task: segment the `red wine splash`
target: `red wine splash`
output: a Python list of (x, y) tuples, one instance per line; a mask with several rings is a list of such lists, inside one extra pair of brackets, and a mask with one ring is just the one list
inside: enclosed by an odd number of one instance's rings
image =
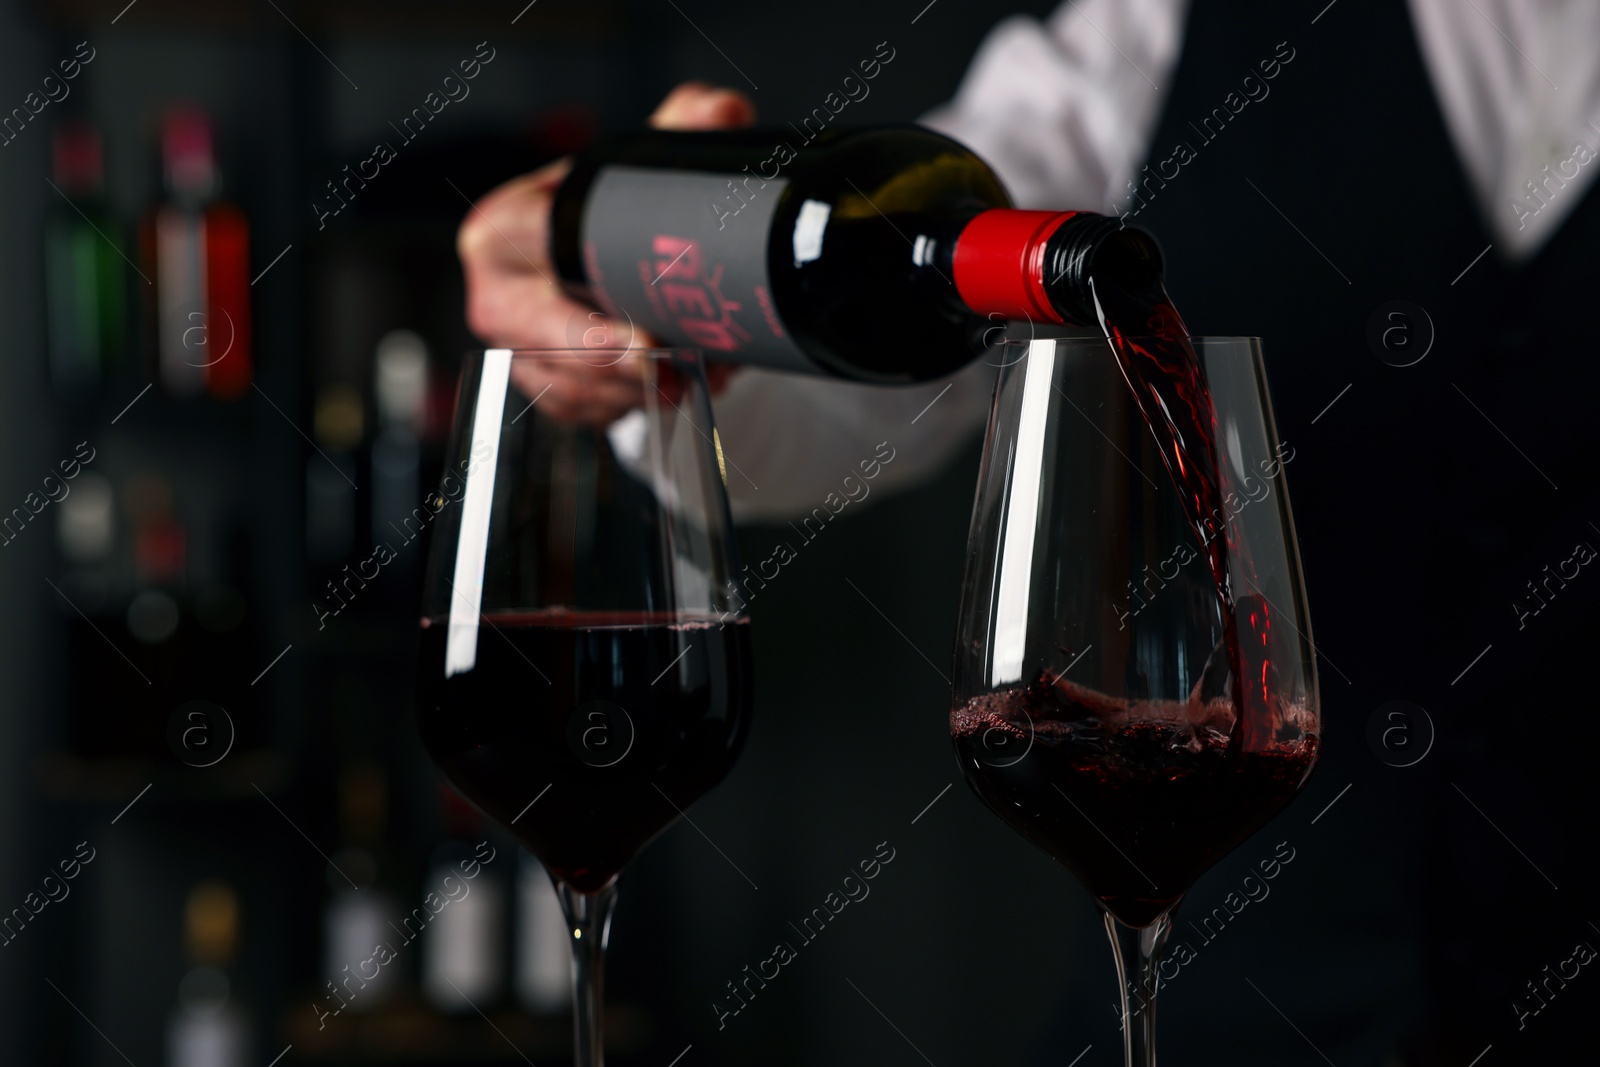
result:
[(1233, 751), (1258, 751), (1267, 748), (1275, 731), (1274, 673), (1269, 654), (1272, 621), (1269, 602), (1259, 594), (1235, 596), (1229, 559), (1237, 558), (1244, 579), (1255, 586), (1253, 563), (1228, 524), (1224, 502), (1231, 493), (1231, 478), (1220, 458), (1215, 410), (1201, 361), (1189, 339), (1189, 331), (1159, 280), (1143, 285), (1121, 286), (1114, 275), (1106, 281), (1091, 275), (1088, 282), (1098, 320), (1173, 483), (1211, 571), (1224, 626), (1226, 649), (1237, 716), (1230, 744)]

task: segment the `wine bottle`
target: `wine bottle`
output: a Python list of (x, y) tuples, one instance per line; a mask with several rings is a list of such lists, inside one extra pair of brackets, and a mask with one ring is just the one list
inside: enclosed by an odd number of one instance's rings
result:
[[(336, 569), (350, 564), (357, 547), (358, 480), (360, 463), (357, 452), (366, 435), (365, 410), (360, 392), (348, 384), (336, 382), (319, 387), (315, 398), (312, 431), (317, 450), (307, 458), (305, 470), (305, 494), (306, 547), (308, 561), (317, 568)], [(337, 580), (326, 580), (314, 595), (327, 600), (330, 609), (345, 602), (339, 595), (338, 583), (351, 581), (347, 571)], [(355, 587), (360, 589), (363, 580), (355, 578)], [(344, 593), (355, 592), (347, 584)]]
[[(1096, 326), (1090, 279), (1100, 275), (1131, 289), (1160, 281), (1161, 257), (1152, 237), (1117, 220), (1089, 212), (1015, 210), (1001, 182), (981, 159), (954, 140), (918, 126), (822, 131), (796, 150), (794, 135), (778, 131), (642, 132), (603, 143), (579, 155), (552, 202), (551, 241), (557, 273), (568, 292), (671, 343), (699, 347), (711, 358), (884, 383), (926, 380), (952, 372), (975, 356), (1007, 320)], [(572, 343), (580, 348), (588, 322), (574, 324)]]
[(339, 787), (340, 824), (345, 844), (334, 856), (327, 872), (330, 895), (323, 914), (323, 969), (328, 977), (326, 984), (342, 1011), (347, 1007), (356, 1015), (382, 1007), (404, 983), (401, 965), (392, 958), (402, 946), (401, 910), (396, 896), (386, 888), (394, 866), (386, 861), (387, 785), (382, 769), (374, 763), (359, 761), (348, 764), (341, 772)]
[(205, 391), (217, 399), (233, 399), (248, 389), (252, 375), (251, 316), (249, 274), (249, 226), (239, 208), (216, 197), (218, 181), (211, 122), (206, 113), (192, 106), (178, 106), (165, 115), (162, 132), (163, 173), (168, 199), (148, 216), (144, 225), (145, 256), (153, 267), (156, 362), (160, 382), (170, 395), (188, 397)]
[[(374, 363), (374, 389), (379, 421), (382, 427), (372, 445), (370, 455), (371, 483), (371, 545), (391, 544), (406, 537), (401, 526), (412, 514), (422, 496), (420, 469), (421, 451), (419, 433), (424, 424), (428, 367), (426, 344), (418, 334), (409, 330), (392, 330), (378, 341)], [(399, 566), (406, 568), (416, 565), (416, 553), (400, 553)]]
[[(446, 1014), (470, 1014), (480, 1008), (497, 1006), (502, 998), (505, 975), (506, 880), (501, 872), (475, 860), (479, 854), (469, 841), (482, 838), (483, 816), (457, 793), (440, 787), (448, 838), (435, 849), (423, 887), (440, 908), (423, 931), (421, 988), (425, 998), (436, 1010)], [(476, 872), (471, 878), (463, 876), (469, 871)]]
[(517, 919), (515, 958), (515, 986), (519, 1002), (525, 1010), (537, 1015), (557, 1014), (570, 1008), (570, 934), (550, 875), (539, 861), (524, 849), (519, 849), (520, 861), (516, 877)]
[(104, 201), (104, 173), (102, 147), (98, 131), (86, 123), (68, 120), (57, 131), (53, 146), (54, 183), (68, 202), (54, 202), (46, 221), (46, 288), (51, 376), (57, 386), (65, 388), (95, 384), (106, 374), (120, 370), (125, 339), (124, 240)]
[(187, 898), (184, 915), (186, 951), (191, 965), (179, 984), (176, 1007), (168, 1016), (166, 1042), (168, 1067), (242, 1067), (249, 1059), (251, 1036), (248, 1014), (235, 993), (228, 971), (234, 961), (239, 938), (240, 910), (237, 892), (229, 883), (212, 878), (195, 886)]

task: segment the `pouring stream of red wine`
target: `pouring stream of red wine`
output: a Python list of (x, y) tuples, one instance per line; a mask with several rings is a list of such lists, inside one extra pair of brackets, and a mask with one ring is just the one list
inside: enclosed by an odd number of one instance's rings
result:
[[(1233, 482), (1205, 370), (1181, 318), (1159, 281), (1159, 256), (1148, 242), (1113, 240), (1094, 247), (1063, 241), (1060, 260), (1074, 271), (1093, 261), (1083, 301), (1064, 314), (1070, 321), (1098, 320), (1142, 420), (1148, 427), (1210, 572), (1223, 632), (1190, 692), (1146, 692), (1111, 675), (1074, 680), (1047, 668), (995, 690), (968, 694), (951, 711), (951, 734), (968, 782), (997, 815), (1072, 870), (1105, 909), (1126, 925), (1143, 929), (1170, 912), (1203, 873), (1279, 811), (1298, 792), (1316, 759), (1317, 739), (1308, 705), (1284, 688), (1268, 656), (1272, 623), (1245, 537), (1228, 523)], [(1069, 286), (1062, 303), (1078, 304)], [(1235, 594), (1234, 580), (1251, 587)]]
[(1101, 278), (1088, 278), (1096, 315), (1121, 371), (1153, 436), (1210, 568), (1224, 624), (1225, 639), (1236, 717), (1230, 740), (1230, 752), (1263, 750), (1270, 744), (1276, 721), (1272, 701), (1272, 671), (1268, 656), (1271, 622), (1268, 601), (1261, 595), (1234, 596), (1229, 565), (1230, 555), (1237, 555), (1248, 581), (1254, 582), (1252, 561), (1234, 539), (1224, 502), (1230, 491), (1231, 475), (1219, 455), (1219, 431), (1203, 367), (1189, 339), (1187, 327), (1158, 279), (1144, 286), (1118, 284), (1116, 277)]

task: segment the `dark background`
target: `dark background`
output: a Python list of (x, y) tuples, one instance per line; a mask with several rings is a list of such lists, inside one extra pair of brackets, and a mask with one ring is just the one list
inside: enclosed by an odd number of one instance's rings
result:
[[(956, 3), (762, 5), (724, 0), (538, 0), (512, 25), (522, 3), (189, 3), (141, 0), (120, 15), (121, 2), (0, 5), (0, 107), (13, 107), (82, 39), (98, 52), (72, 90), (0, 152), (0, 498), (7, 509), (85, 438), (113, 483), (155, 470), (173, 485), (178, 514), (246, 606), (245, 621), (218, 650), (206, 692), (151, 691), (99, 642), (135, 651), (115, 604), (101, 605), (99, 638), (51, 584), (65, 581), (50, 520), (31, 527), (0, 554), (0, 910), (9, 909), (83, 839), (99, 853), (62, 900), (0, 950), (0, 1063), (162, 1063), (164, 1031), (184, 969), (182, 902), (197, 880), (223, 876), (240, 890), (244, 925), (234, 995), (251, 1013), (255, 1062), (312, 1063), (467, 1062), (353, 1039), (330, 1051), (310, 1037), (329, 872), (321, 856), (339, 841), (338, 784), (349, 766), (381, 766), (390, 793), (383, 842), (397, 890), (414, 890), (444, 828), (436, 786), (409, 717), (416, 568), (387, 569), (370, 595), (321, 633), (309, 603), (340, 565), (307, 560), (304, 509), (315, 396), (332, 383), (356, 387), (370, 411), (373, 346), (390, 329), (416, 330), (443, 382), (467, 346), (453, 236), (469, 198), (607, 131), (635, 127), (677, 81), (698, 78), (752, 90), (764, 123), (806, 113), (883, 40), (898, 53), (850, 122), (904, 121), (949, 98), (981, 36), (1001, 13), (1048, 13), (1049, 0), (999, 7)], [(960, 784), (944, 731), (948, 651), (976, 462), (976, 442), (935, 482), (851, 516), (786, 570), (755, 608), (758, 704), (750, 745), (729, 779), (680, 824), (644, 853), (623, 881), (609, 980), (628, 1034), (613, 1046), (616, 1064), (681, 1064), (1020, 1063), (1120, 1063), (1110, 963), (1093, 905), (1065, 872), (996, 822)], [(253, 289), (258, 390), (232, 402), (168, 400), (157, 388), (111, 425), (150, 378), (141, 368), (70, 395), (51, 386), (44, 356), (42, 224), (61, 203), (47, 182), (51, 127), (68, 113), (90, 118), (104, 135), (110, 208), (127, 228), (159, 198), (156, 130), (164, 107), (184, 98), (214, 114), (224, 191), (250, 218), (252, 277), (292, 246)], [(1400, 894), (1387, 867), (1360, 862), (1374, 825), (1309, 824), (1345, 783), (1320, 775), (1308, 796), (1198, 886), (1194, 910), (1206, 912), (1282, 839), (1304, 855), (1181, 977), (1163, 1009), (1166, 1062), (1315, 1062), (1311, 1049), (1240, 980), (1250, 976), (1339, 1063), (1376, 1062), (1414, 1008), (1415, 966), (1402, 917), (1368, 905)], [(884, 841), (897, 853), (871, 890), (720, 1033), (710, 1002)], [(311, 206), (327, 180), (358, 160), (483, 40), (497, 51), (465, 101), (451, 106), (320, 233)], [(225, 704), (240, 730), (239, 748), (214, 769), (188, 768), (158, 738), (180, 700), (200, 696)], [(504, 1005), (490, 1012), (519, 1038), (514, 1051), (473, 1016), (448, 1021), (474, 1062), (561, 1062), (571, 1040), (561, 1019), (514, 1026)], [(1318, 900), (1346, 899), (1345, 928), (1361, 927), (1311, 974), (1295, 961)], [(154, 724), (157, 743), (95, 744), (92, 723)], [(779, 531), (742, 529), (745, 558), (765, 558)], [(863, 610), (847, 577), (893, 618)]]

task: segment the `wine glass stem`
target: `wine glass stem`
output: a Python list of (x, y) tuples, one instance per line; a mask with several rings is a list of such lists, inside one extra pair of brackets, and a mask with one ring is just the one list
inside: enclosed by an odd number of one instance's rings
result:
[(1122, 1029), (1124, 1037), (1125, 1067), (1155, 1067), (1156, 994), (1160, 983), (1158, 968), (1171, 925), (1170, 911), (1147, 928), (1128, 927), (1106, 912), (1104, 921), (1112, 946), (1121, 996)]
[(575, 1067), (603, 1067), (602, 1027), (604, 956), (612, 911), (616, 900), (616, 881), (612, 881), (593, 893), (582, 893), (556, 880), (556, 886), (571, 940), (575, 1045)]

